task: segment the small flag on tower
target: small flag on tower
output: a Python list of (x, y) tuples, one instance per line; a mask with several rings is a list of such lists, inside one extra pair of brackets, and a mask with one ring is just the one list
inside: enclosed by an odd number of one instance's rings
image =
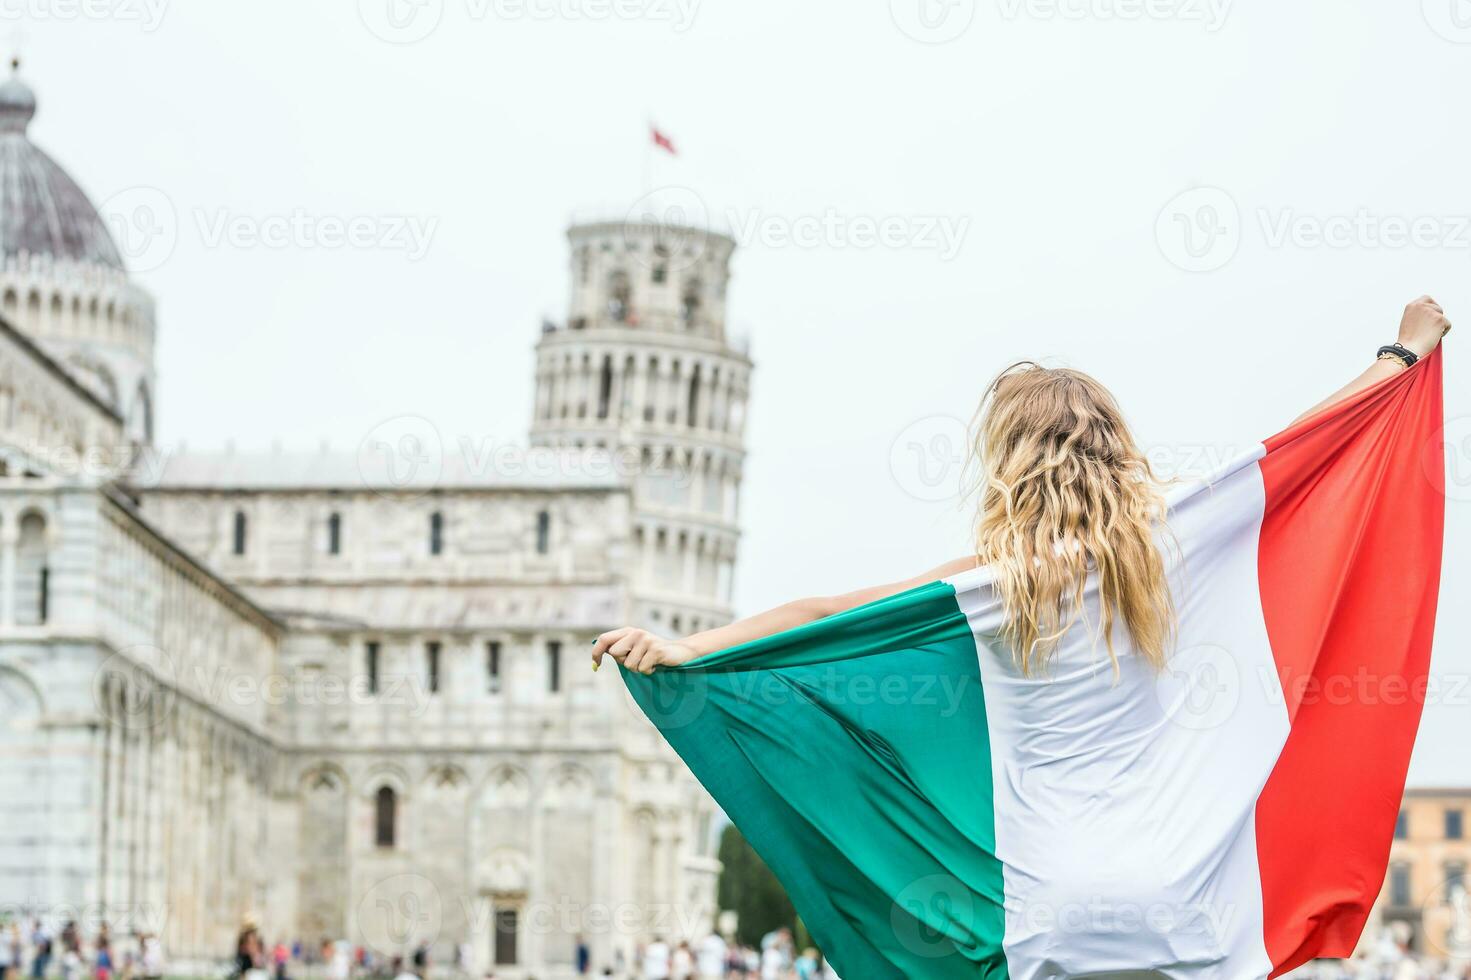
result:
[(677, 155), (677, 152), (671, 139), (656, 127), (651, 125), (651, 132), (653, 144), (657, 147), (661, 148), (672, 155)]

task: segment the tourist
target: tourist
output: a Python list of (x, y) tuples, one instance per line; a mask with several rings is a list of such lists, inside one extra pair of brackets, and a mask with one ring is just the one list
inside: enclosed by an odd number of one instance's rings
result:
[(80, 932), (74, 920), (68, 920), (63, 927), (60, 935), (62, 947), (62, 980), (80, 980), (84, 964), (81, 954), (81, 939)]
[(144, 933), (140, 939), (140, 972), (143, 980), (162, 980), (164, 972), (163, 955), (161, 941), (157, 935), (150, 933)]
[(12, 939), (12, 928), (6, 923), (0, 920), (0, 980), (12, 980), (20, 953), (19, 944)]
[(727, 967), (727, 945), (724, 939), (715, 932), (711, 932), (700, 941), (697, 953), (698, 974), (701, 980), (717, 980), (725, 974)]
[(671, 972), (672, 980), (693, 980), (695, 969), (695, 959), (692, 951), (687, 941), (681, 941), (673, 954), (671, 964)]
[(53, 946), (49, 930), (42, 924), (39, 918), (34, 918), (32, 922), (31, 939), (34, 950), (33, 958), (31, 962), (31, 977), (35, 980), (40, 980), (45, 977), (48, 971), (53, 952)]
[(110, 942), (105, 923), (97, 938), (94, 965), (94, 974), (95, 980), (111, 980), (113, 972), (113, 962)]
[(656, 937), (644, 947), (642, 962), (644, 980), (670, 980), (670, 963), (671, 951), (666, 942), (660, 937)]
[(338, 941), (324, 944), (324, 961), (327, 965), (327, 973), (329, 980), (349, 980), (351, 973), (351, 950), (346, 941)]
[(575, 955), (576, 973), (580, 977), (589, 975), (591, 970), (591, 953), (590, 948), (583, 935), (578, 934), (575, 939)]

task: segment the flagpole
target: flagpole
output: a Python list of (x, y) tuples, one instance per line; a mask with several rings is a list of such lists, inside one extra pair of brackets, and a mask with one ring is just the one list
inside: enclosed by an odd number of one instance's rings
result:
[(642, 192), (641, 197), (647, 197), (652, 191), (652, 180), (651, 176), (652, 168), (653, 142), (653, 123), (651, 117), (646, 117), (646, 125), (643, 140), (644, 149), (642, 167)]

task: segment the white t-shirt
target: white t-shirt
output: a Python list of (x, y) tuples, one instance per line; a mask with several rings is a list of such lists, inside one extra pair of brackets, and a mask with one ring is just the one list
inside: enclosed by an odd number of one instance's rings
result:
[(718, 978), (723, 977), (725, 969), (725, 960), (728, 952), (726, 942), (717, 934), (712, 933), (701, 941), (698, 953), (698, 963), (701, 976), (709, 978)]
[(670, 973), (670, 948), (661, 941), (657, 941), (645, 947), (643, 959), (643, 969), (645, 980), (668, 980)]

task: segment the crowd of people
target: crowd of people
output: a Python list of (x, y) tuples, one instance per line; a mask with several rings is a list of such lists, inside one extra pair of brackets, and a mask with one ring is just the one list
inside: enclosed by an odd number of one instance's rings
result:
[[(766, 934), (756, 946), (728, 940), (713, 932), (696, 942), (652, 938), (639, 946), (631, 963), (594, 964), (590, 946), (581, 936), (573, 939), (576, 976), (625, 980), (840, 980), (815, 948), (799, 949), (790, 929), (780, 928)], [(452, 963), (432, 964), (429, 945), (420, 943), (395, 956), (382, 956), (361, 945), (328, 940), (306, 947), (299, 940), (267, 942), (254, 920), (242, 923), (230, 965), (222, 971), (232, 980), (430, 980), (497, 980), (496, 974), (472, 970), (468, 943), (456, 948)], [(158, 936), (138, 931), (116, 939), (104, 923), (87, 937), (73, 920), (53, 931), (37, 919), (0, 921), (0, 980), (163, 980), (166, 968)], [(1385, 929), (1352, 960), (1315, 962), (1290, 973), (1291, 980), (1471, 980), (1471, 963), (1462, 958), (1435, 957), (1411, 952), (1408, 930)]]
[[(815, 948), (798, 951), (790, 929), (783, 927), (765, 934), (758, 947), (729, 941), (714, 932), (694, 944), (684, 941), (673, 943), (658, 938), (640, 947), (635, 965), (624, 974), (610, 966), (604, 969), (602, 976), (638, 980), (838, 980), (837, 976)], [(578, 969), (587, 974), (585, 948), (579, 944)]]
[(50, 980), (160, 980), (164, 975), (162, 948), (157, 936), (148, 932), (135, 932), (124, 940), (115, 939), (104, 921), (91, 937), (85, 937), (75, 920), (67, 920), (55, 932), (38, 918), (0, 922), (0, 980)]

